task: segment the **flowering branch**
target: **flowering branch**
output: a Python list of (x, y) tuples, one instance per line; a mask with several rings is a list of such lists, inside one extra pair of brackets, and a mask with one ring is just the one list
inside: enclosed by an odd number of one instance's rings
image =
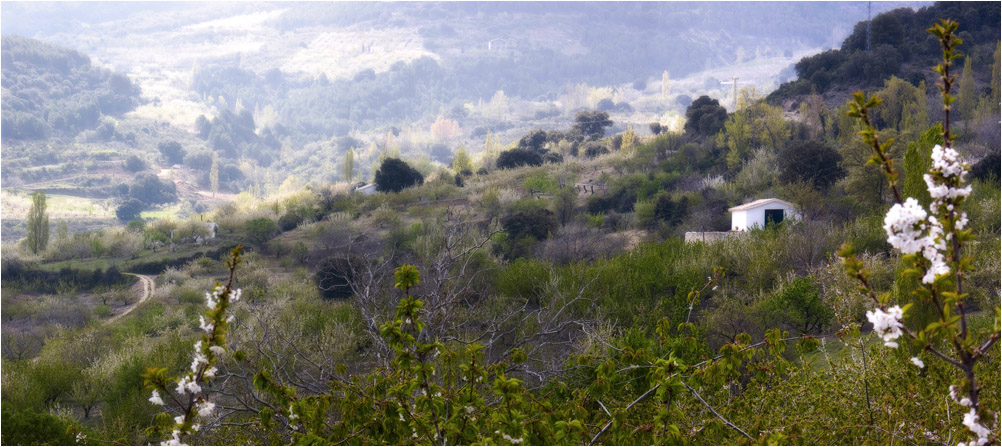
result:
[[(877, 308), (865, 313), (876, 334), (882, 337), (886, 346), (894, 348), (899, 347), (895, 340), (904, 334), (908, 336), (916, 346), (933, 354), (961, 370), (965, 376), (962, 385), (968, 396), (961, 398), (958, 386), (950, 386), (950, 398), (970, 409), (962, 421), (974, 434), (973, 446), (990, 443), (991, 431), (979, 422), (979, 389), (973, 365), (999, 338), (998, 324), (986, 340), (978, 345), (969, 335), (964, 301), (967, 296), (963, 291), (964, 272), (973, 270), (970, 257), (961, 255), (964, 244), (973, 239), (971, 230), (967, 229), (968, 217), (961, 207), (972, 191), (971, 185), (965, 185), (968, 166), (952, 147), (953, 137), (950, 133), (950, 110), (955, 98), (949, 93), (956, 76), (948, 74), (952, 61), (961, 55), (954, 49), (962, 42), (954, 34), (959, 24), (945, 19), (928, 30), (940, 40), (943, 48), (943, 63), (934, 68), (940, 77), (945, 116), (943, 131), (944, 145), (932, 147), (932, 166), (923, 177), (932, 201), (927, 211), (912, 197), (902, 201), (895, 188), (897, 201), (885, 215), (884, 228), (890, 245), (901, 252), (903, 264), (912, 266), (903, 275), (922, 279), (914, 293), (937, 309), (939, 320), (930, 324), (923, 330), (913, 331), (903, 325), (903, 317), (911, 305), (888, 307), (890, 294), (875, 295), (868, 282), (868, 273), (854, 255), (851, 246), (845, 244), (840, 252), (847, 273), (860, 281), (860, 288), (874, 300)], [(892, 186), (895, 178), (890, 159), (885, 156), (890, 142), (880, 144), (867, 116), (867, 108), (879, 106), (880, 98), (866, 99), (861, 92), (854, 95), (849, 115), (860, 118), (866, 127), (860, 134), (867, 143), (873, 145), (876, 154), (869, 162), (881, 164)], [(932, 346), (937, 337), (950, 341), (953, 347), (953, 355), (947, 355)], [(922, 369), (926, 365), (916, 356), (911, 362)]]
[[(227, 284), (217, 283), (212, 292), (206, 292), (206, 303), (210, 310), (205, 315), (199, 317), (200, 328), (203, 332), (194, 346), (193, 359), (189, 371), (180, 379), (167, 377), (167, 368), (147, 368), (147, 372), (143, 374), (144, 386), (152, 390), (151, 396), (148, 400), (154, 405), (165, 406), (164, 396), (168, 398), (181, 410), (181, 415), (175, 416), (171, 423), (169, 413), (160, 413), (151, 431), (157, 433), (166, 428), (170, 430), (170, 438), (162, 442), (162, 445), (183, 445), (183, 438), (195, 434), (201, 427), (196, 418), (207, 418), (215, 412), (216, 404), (209, 400), (202, 387), (209, 384), (219, 371), (214, 365), (225, 352), (226, 334), (233, 315), (227, 316), (227, 311), (232, 303), (239, 301), (241, 294), (241, 289), (233, 289), (235, 269), (241, 261), (242, 246), (238, 246), (231, 251), (231, 256), (226, 262), (229, 272)], [(173, 393), (167, 388), (171, 382), (177, 382)]]

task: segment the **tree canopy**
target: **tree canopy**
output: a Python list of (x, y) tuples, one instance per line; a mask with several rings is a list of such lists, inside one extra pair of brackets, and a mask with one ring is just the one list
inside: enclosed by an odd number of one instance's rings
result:
[(382, 163), (380, 167), (375, 174), (375, 183), (378, 191), (383, 192), (398, 192), (411, 186), (423, 184), (424, 180), (423, 175), (402, 160), (394, 158), (387, 158)]

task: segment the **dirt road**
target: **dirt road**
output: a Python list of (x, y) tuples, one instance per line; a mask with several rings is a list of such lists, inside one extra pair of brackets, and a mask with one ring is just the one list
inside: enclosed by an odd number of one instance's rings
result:
[(131, 312), (138, 306), (149, 298), (155, 290), (155, 282), (152, 276), (136, 274), (132, 274), (140, 279), (142, 290), (139, 300), (126, 308), (123, 312), (108, 319), (104, 324), (110, 324), (117, 321)]

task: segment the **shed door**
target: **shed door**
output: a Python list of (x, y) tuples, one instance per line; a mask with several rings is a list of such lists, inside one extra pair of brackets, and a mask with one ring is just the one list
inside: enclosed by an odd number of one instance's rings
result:
[(775, 210), (766, 209), (764, 212), (766, 225), (773, 224), (778, 224), (782, 222), (784, 217), (784, 210), (780, 209), (773, 209)]

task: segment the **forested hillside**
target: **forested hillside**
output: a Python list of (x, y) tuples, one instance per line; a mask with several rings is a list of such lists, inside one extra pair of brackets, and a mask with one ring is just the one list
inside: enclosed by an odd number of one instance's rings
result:
[(921, 81), (931, 86), (935, 81), (935, 73), (928, 69), (939, 61), (938, 43), (925, 30), (925, 24), (931, 23), (937, 18), (950, 17), (963, 24), (958, 35), (966, 44), (965, 60), (971, 60), (975, 84), (985, 89), (992, 81), (991, 64), (996, 41), (999, 34), (1000, 8), (996, 2), (938, 2), (933, 6), (916, 10), (901, 8), (879, 14), (870, 23), (862, 22), (856, 24), (851, 35), (844, 40), (840, 47), (798, 61), (795, 66), (798, 79), (782, 85), (768, 97), (773, 102), (795, 95), (805, 95), (816, 92), (826, 96), (839, 95), (840, 100), (846, 98), (850, 92), (863, 88), (879, 87), (888, 77), (895, 76), (917, 86)]
[(2, 129), (4, 144), (16, 139), (35, 140), (51, 137), (72, 137), (81, 131), (97, 128), (103, 115), (117, 116), (134, 109), (139, 100), (140, 89), (123, 74), (92, 66), (88, 57), (75, 51), (12, 35), (4, 35), (2, 41), (2, 78), (3, 84), (2, 107)]
[[(949, 4), (885, 13), (872, 22), (900, 24), (899, 38), (879, 37), (881, 51), (900, 54), (902, 70), (863, 77), (877, 50), (859, 49), (859, 24), (840, 49), (799, 59), (778, 55), (801, 76), (775, 97), (749, 84), (724, 85), (702, 66), (686, 78), (659, 68), (677, 57), (722, 57), (708, 45), (662, 52), (658, 41), (641, 44), (641, 23), (653, 36), (738, 42), (734, 35), (700, 33), (714, 22), (698, 12), (719, 7), (693, 3), (669, 12), (647, 4), (403, 4), (338, 4), (232, 6), (239, 16), (186, 22), (206, 9), (164, 9), (161, 20), (120, 19), (160, 37), (186, 35), (173, 43), (186, 55), (194, 35), (220, 40), (268, 35), (293, 57), (270, 60), (274, 46), (184, 65), (183, 76), (153, 82), (156, 100), (105, 121), (135, 141), (97, 140), (86, 132), (56, 140), (19, 140), (4, 147), (4, 177), (16, 174), (21, 196), (4, 189), (4, 203), (21, 211), (25, 236), (2, 246), (2, 444), (467, 445), (865, 445), (999, 444), (1002, 221), (998, 127), (1002, 48), (997, 3)], [(98, 180), (74, 194), (108, 195), (115, 221), (91, 230), (75, 229), (53, 213), (79, 198), (28, 179), (66, 182), (65, 178), (29, 169), (35, 154), (77, 153), (66, 172)], [(522, 20), (553, 21), (552, 33), (578, 33), (592, 55), (616, 69), (541, 45), (547, 35), (516, 35), (495, 54), (472, 58), (457, 42), (545, 26), (510, 24)], [(736, 17), (764, 15), (778, 28), (806, 4), (741, 4), (721, 20), (737, 34), (767, 33)], [(331, 50), (365, 68), (346, 75), (307, 57)], [(360, 26), (350, 40), (338, 34), (357, 23), (380, 23), (401, 40), (373, 42)], [(802, 70), (833, 55), (838, 63), (813, 72), (841, 75), (820, 86)], [(524, 62), (566, 71), (570, 86), (518, 67)], [(812, 43), (826, 39), (817, 19), (790, 26)], [(690, 16), (687, 27), (666, 31), (667, 19)], [(748, 71), (774, 58), (762, 55), (738, 67)], [(470, 81), (480, 71), (504, 90)], [(609, 42), (634, 42), (620, 59)], [(100, 152), (115, 166), (84, 162)], [(772, 50), (783, 37), (762, 37)], [(973, 23), (943, 21), (955, 13)]]

